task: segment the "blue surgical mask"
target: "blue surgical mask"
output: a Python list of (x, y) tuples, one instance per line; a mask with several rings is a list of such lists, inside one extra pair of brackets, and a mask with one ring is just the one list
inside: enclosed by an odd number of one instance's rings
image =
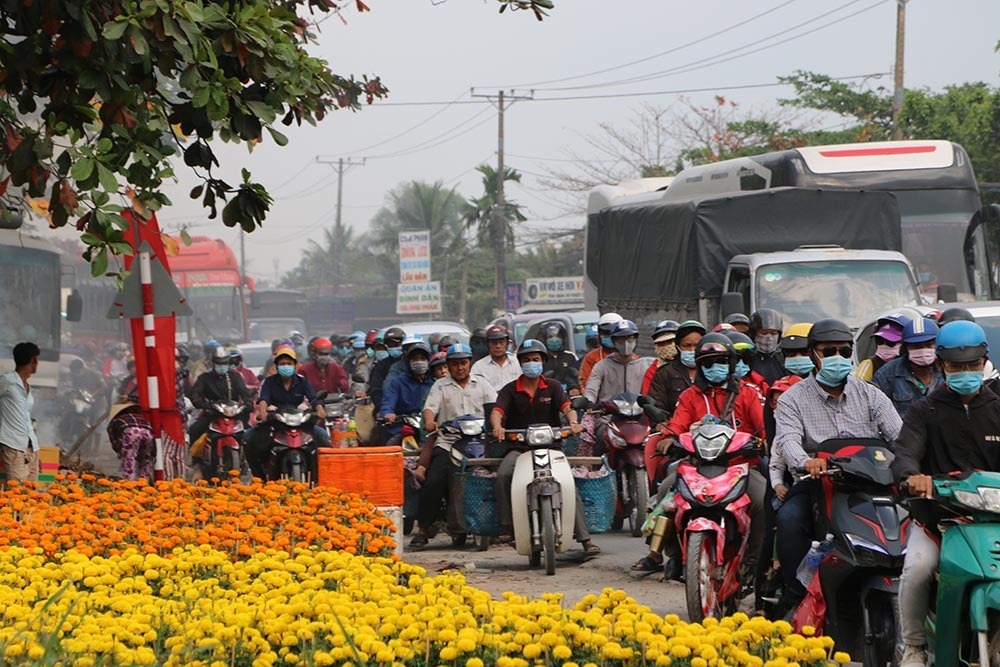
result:
[(279, 376), (286, 379), (292, 377), (295, 373), (295, 365), (281, 365), (276, 367)]
[(748, 375), (750, 371), (750, 367), (742, 360), (739, 360), (735, 366), (734, 374), (737, 379), (741, 379)]
[(374, 358), (378, 361), (386, 360), (389, 356), (389, 351), (384, 349), (374, 350)]
[(694, 351), (685, 351), (681, 350), (680, 353), (680, 358), (683, 365), (689, 368), (695, 368), (695, 355)]
[(529, 378), (535, 378), (540, 376), (543, 371), (543, 366), (542, 362), (526, 362), (521, 364), (522, 373)]
[(601, 336), (601, 345), (606, 348), (613, 349), (614, 346), (610, 335), (605, 335)]
[(230, 368), (229, 364), (214, 364), (214, 371), (219, 375), (224, 375), (229, 372)]
[(403, 352), (401, 347), (389, 347), (388, 350), (389, 357), (394, 358), (392, 359), (397, 359), (401, 357)]
[(946, 373), (946, 383), (949, 388), (956, 393), (962, 396), (969, 396), (975, 394), (981, 389), (983, 382), (983, 376), (981, 372), (977, 371), (962, 371), (964, 372)]
[(563, 348), (563, 339), (556, 337), (554, 338), (548, 338), (546, 341), (546, 348), (552, 352), (560, 352)]
[(836, 387), (843, 383), (852, 369), (852, 365), (850, 360), (839, 355), (823, 358), (821, 366), (816, 377), (818, 382), (828, 387)]
[(724, 383), (728, 378), (730, 373), (729, 364), (717, 363), (701, 369), (703, 375), (708, 382), (714, 385), (718, 385)]
[(343, 346), (338, 349), (338, 352), (341, 357), (345, 357), (349, 355), (352, 349), (346, 346)]
[(365, 351), (366, 356), (370, 357), (374, 357), (374, 352), (372, 348), (366, 348)]
[(800, 377), (805, 377), (814, 370), (815, 366), (811, 359), (807, 356), (800, 356), (796, 357), (789, 357), (785, 359), (784, 364), (785, 369), (791, 373)]

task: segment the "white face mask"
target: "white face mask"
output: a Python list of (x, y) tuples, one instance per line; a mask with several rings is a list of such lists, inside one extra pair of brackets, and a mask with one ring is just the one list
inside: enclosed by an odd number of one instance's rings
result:
[(613, 342), (618, 353), (624, 356), (630, 356), (633, 352), (637, 344), (635, 340), (627, 339), (620, 339)]

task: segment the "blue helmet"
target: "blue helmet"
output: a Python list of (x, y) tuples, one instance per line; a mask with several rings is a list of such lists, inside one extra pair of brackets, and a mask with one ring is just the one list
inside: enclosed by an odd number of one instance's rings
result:
[(920, 317), (911, 320), (904, 325), (903, 330), (902, 339), (903, 343), (921, 343), (931, 341), (937, 337), (939, 330), (937, 323), (933, 320), (928, 318)]
[(965, 362), (974, 361), (987, 356), (989, 352), (989, 344), (985, 333), (981, 326), (973, 322), (962, 320), (957, 320), (948, 323), (940, 329), (936, 342), (937, 356), (947, 362)]
[(468, 346), (460, 343), (456, 343), (447, 350), (446, 358), (449, 360), (454, 359), (471, 359), (473, 356), (471, 348)]
[(614, 325), (611, 331), (610, 335), (612, 339), (617, 338), (633, 336), (638, 336), (639, 332), (638, 328), (635, 323), (630, 320), (623, 319)]

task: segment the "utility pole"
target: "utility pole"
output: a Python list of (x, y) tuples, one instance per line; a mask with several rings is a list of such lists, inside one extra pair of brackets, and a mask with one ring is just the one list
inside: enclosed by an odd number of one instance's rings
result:
[(904, 58), (905, 24), (906, 5), (909, 0), (897, 0), (896, 48), (894, 74), (894, 93), (892, 107), (892, 140), (899, 140), (903, 139), (900, 119), (904, 98)]
[(341, 268), (342, 253), (344, 241), (344, 234), (342, 222), (342, 193), (343, 177), (345, 170), (353, 166), (364, 166), (367, 158), (339, 158), (335, 160), (327, 159), (317, 156), (316, 161), (321, 164), (326, 164), (337, 169), (337, 193), (334, 237), (336, 245), (333, 264), (336, 268), (337, 281), (335, 280), (333, 288), (335, 294), (339, 287), (340, 279), (343, 275)]
[(504, 110), (517, 101), (533, 99), (534, 90), (525, 95), (517, 95), (513, 89), (506, 97), (504, 90), (499, 90), (495, 97), (488, 94), (475, 94), (474, 88), (470, 91), (471, 97), (481, 97), (490, 100), (496, 107), (498, 111), (498, 137), (496, 187), (496, 195), (493, 213), (494, 235), (494, 247), (496, 268), (495, 273), (496, 307), (499, 312), (504, 312), (506, 308), (505, 290), (506, 280), (506, 236), (505, 201), (504, 184), (505, 180), (504, 151)]

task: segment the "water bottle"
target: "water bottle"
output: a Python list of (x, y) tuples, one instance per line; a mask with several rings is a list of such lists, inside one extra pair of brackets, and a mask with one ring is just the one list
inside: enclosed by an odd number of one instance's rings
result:
[(823, 560), (833, 549), (833, 535), (828, 533), (823, 541), (813, 541), (809, 550), (798, 567), (796, 575), (798, 580), (803, 586), (808, 587), (815, 573)]

